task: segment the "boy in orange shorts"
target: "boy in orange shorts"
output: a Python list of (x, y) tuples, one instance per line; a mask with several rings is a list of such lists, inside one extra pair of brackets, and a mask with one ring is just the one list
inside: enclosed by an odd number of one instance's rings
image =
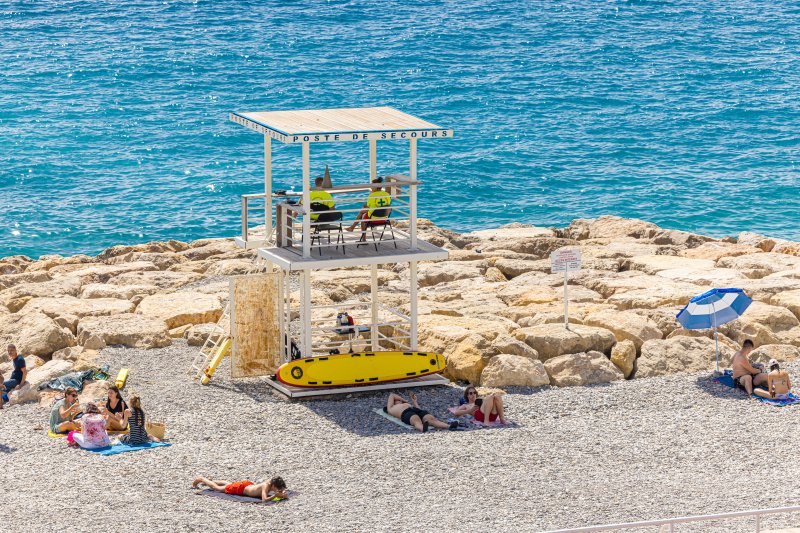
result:
[(201, 484), (205, 485), (215, 491), (233, 495), (255, 498), (260, 498), (263, 502), (275, 498), (284, 499), (288, 497), (284, 480), (280, 477), (274, 477), (268, 482), (264, 482), (256, 484), (248, 480), (233, 482), (221, 480), (211, 480), (198, 475), (192, 484), (192, 488), (196, 488)]

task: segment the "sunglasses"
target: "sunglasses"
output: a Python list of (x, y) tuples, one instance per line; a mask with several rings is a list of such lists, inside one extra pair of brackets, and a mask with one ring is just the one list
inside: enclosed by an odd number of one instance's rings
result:
[(470, 395), (477, 395), (477, 392), (473, 391), (471, 391), (467, 393), (468, 397)]

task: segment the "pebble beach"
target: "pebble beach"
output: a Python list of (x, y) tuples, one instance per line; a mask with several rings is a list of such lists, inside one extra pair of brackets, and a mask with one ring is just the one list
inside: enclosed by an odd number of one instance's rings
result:
[[(167, 348), (149, 350), (105, 348), (99, 360), (132, 369), (128, 390), (140, 393), (149, 416), (165, 419), (170, 447), (106, 457), (68, 448), (63, 440), (46, 437), (47, 412), (34, 403), (2, 411), (0, 445), (7, 531), (108, 531), (107, 516), (119, 517), (122, 531), (420, 531), (538, 531), (582, 525), (794, 505), (800, 467), (792, 438), (800, 417), (798, 408), (777, 408), (746, 400), (742, 394), (707, 380), (709, 374), (689, 374), (583, 387), (511, 388), (505, 396), (509, 416), (520, 428), (419, 434), (398, 427), (370, 412), (383, 404), (384, 394), (358, 395), (337, 400), (291, 402), (274, 395), (261, 379), (230, 381), (225, 367), (207, 388), (189, 381), (182, 371), (194, 356), (194, 349), (178, 342)], [(231, 480), (283, 476), (296, 495), (288, 501), (268, 506), (243, 504), (194, 495), (189, 486), (196, 473)], [(457, 400), (462, 388), (454, 386), (416, 390), (421, 404), (442, 417)], [(680, 531), (751, 531), (752, 521), (738, 520)], [(786, 525), (784, 516), (765, 522)], [(795, 376), (800, 367), (793, 363), (788, 368)]]

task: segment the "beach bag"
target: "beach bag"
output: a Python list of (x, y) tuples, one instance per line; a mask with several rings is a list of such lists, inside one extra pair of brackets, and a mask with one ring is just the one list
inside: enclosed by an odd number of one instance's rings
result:
[(147, 434), (160, 440), (164, 440), (165, 430), (165, 421), (153, 421), (147, 420), (145, 423), (145, 429)]

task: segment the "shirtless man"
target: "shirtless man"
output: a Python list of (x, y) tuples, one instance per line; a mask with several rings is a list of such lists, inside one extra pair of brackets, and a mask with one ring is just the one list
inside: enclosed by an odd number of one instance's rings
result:
[(764, 398), (781, 400), (789, 398), (789, 392), (791, 388), (791, 382), (787, 371), (781, 369), (777, 360), (771, 359), (768, 366), (769, 370), (768, 379), (767, 390), (755, 389), (754, 394)]
[(733, 378), (737, 386), (743, 389), (747, 392), (748, 396), (752, 396), (754, 386), (758, 386), (767, 383), (768, 375), (752, 365), (748, 358), (749, 353), (754, 349), (754, 345), (752, 341), (748, 339), (745, 340), (741, 349), (735, 353), (732, 360)]
[(439, 420), (428, 412), (420, 408), (415, 393), (410, 393), (411, 403), (398, 394), (390, 393), (384, 411), (416, 429), (421, 432), (427, 432), (430, 425), (431, 426), (442, 429), (455, 429), (459, 426), (457, 422), (447, 423)]
[(280, 477), (274, 477), (269, 481), (256, 484), (248, 480), (233, 482), (221, 480), (211, 480), (198, 475), (192, 484), (192, 488), (196, 488), (201, 484), (205, 485), (215, 491), (233, 495), (250, 497), (251, 498), (259, 498), (263, 501), (267, 501), (275, 498), (284, 499), (288, 497), (285, 481)]

